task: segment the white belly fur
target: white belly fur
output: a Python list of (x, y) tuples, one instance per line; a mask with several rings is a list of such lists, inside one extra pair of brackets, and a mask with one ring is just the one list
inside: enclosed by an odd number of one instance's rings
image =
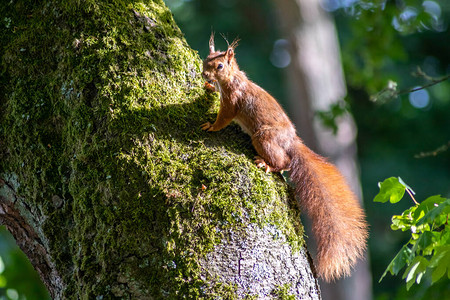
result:
[(245, 133), (251, 136), (252, 136), (252, 134), (248, 128), (241, 122), (236, 118), (234, 120), (242, 129)]

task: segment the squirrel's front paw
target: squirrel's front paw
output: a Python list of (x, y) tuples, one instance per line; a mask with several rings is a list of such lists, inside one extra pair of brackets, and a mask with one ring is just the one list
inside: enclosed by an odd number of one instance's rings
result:
[(212, 131), (213, 127), (211, 123), (209, 122), (207, 122), (203, 124), (202, 123), (201, 128), (203, 130)]
[(207, 91), (211, 92), (215, 92), (215, 86), (209, 83), (210, 82), (205, 82), (204, 87)]

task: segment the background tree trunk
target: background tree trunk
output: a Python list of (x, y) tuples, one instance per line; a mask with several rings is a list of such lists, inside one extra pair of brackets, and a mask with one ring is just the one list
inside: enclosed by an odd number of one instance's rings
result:
[[(319, 153), (327, 157), (337, 165), (340, 171), (344, 174), (353, 190), (361, 198), (362, 197), (356, 153), (356, 127), (352, 117), (348, 112), (336, 120), (338, 128), (337, 134), (333, 135), (331, 128), (325, 128), (321, 122), (313, 115), (318, 111), (328, 111), (332, 105), (343, 99), (346, 94), (345, 82), (340, 57), (339, 45), (333, 19), (321, 8), (319, 0), (276, 0), (282, 30), (289, 42), (292, 62), (287, 68), (287, 74), (290, 100), (289, 105), (300, 136), (304, 139), (306, 144)], [(333, 284), (321, 283), (324, 299), (345, 300), (371, 299), (371, 276), (367, 261), (363, 261), (357, 265), (351, 277), (339, 281)]]
[(213, 119), (217, 108), (216, 96), (203, 94), (199, 58), (187, 45), (170, 12), (161, 1), (134, 2), (124, 1), (68, 1), (25, 2), (13, 0), (0, 7), (0, 19), (8, 21), (0, 29), (1, 65), (0, 93), (0, 222), (7, 227), (39, 273), (53, 298), (99, 299), (117, 297), (133, 299), (176, 298), (270, 296), (293, 295), (300, 299), (320, 299), (320, 293), (303, 246), (303, 230), (299, 220), (299, 212), (290, 190), (278, 174), (266, 174), (254, 166), (251, 159), (255, 153), (248, 138), (235, 125), (215, 134), (204, 133), (198, 128), (202, 122)]

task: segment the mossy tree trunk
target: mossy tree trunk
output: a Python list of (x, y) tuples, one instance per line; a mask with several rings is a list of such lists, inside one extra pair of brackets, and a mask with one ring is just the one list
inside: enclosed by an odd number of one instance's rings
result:
[(161, 1), (10, 1), (0, 6), (0, 40), (1, 62), (0, 85), (0, 223), (5, 224), (37, 270), (54, 298), (106, 299), (113, 297), (138, 299), (179, 298), (241, 298), (252, 295), (280, 297), (291, 295), (305, 299), (319, 299), (320, 295), (304, 249), (298, 209), (288, 187), (278, 174), (267, 174), (253, 166), (251, 158), (255, 154), (249, 139), (235, 125), (215, 134), (201, 132), (198, 125), (207, 120), (213, 120), (217, 105), (217, 96), (204, 93), (200, 76), (201, 63), (196, 53), (188, 47), (170, 12)]

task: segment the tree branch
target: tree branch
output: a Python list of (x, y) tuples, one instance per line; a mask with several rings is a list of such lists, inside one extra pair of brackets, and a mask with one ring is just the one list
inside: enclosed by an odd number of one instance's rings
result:
[[(17, 244), (20, 248), (27, 256), (45, 284), (53, 299), (57, 299), (61, 298), (62, 292), (65, 286), (52, 261), (49, 252), (42, 239), (27, 221), (16, 206), (18, 196), (13, 188), (13, 184), (9, 183), (0, 177), (0, 224), (5, 225), (8, 231), (12, 234), (15, 239)], [(31, 215), (32, 213), (29, 207), (22, 207), (21, 210), (26, 210)]]
[(430, 82), (422, 86), (403, 90), (398, 92), (397, 95), (399, 95), (406, 94), (425, 89), (432, 86), (440, 83), (449, 79), (450, 78), (450, 74), (438, 79), (429, 76), (425, 73), (418, 66), (418, 69), (416, 73), (414, 73), (418, 76), (424, 77), (426, 79)]

